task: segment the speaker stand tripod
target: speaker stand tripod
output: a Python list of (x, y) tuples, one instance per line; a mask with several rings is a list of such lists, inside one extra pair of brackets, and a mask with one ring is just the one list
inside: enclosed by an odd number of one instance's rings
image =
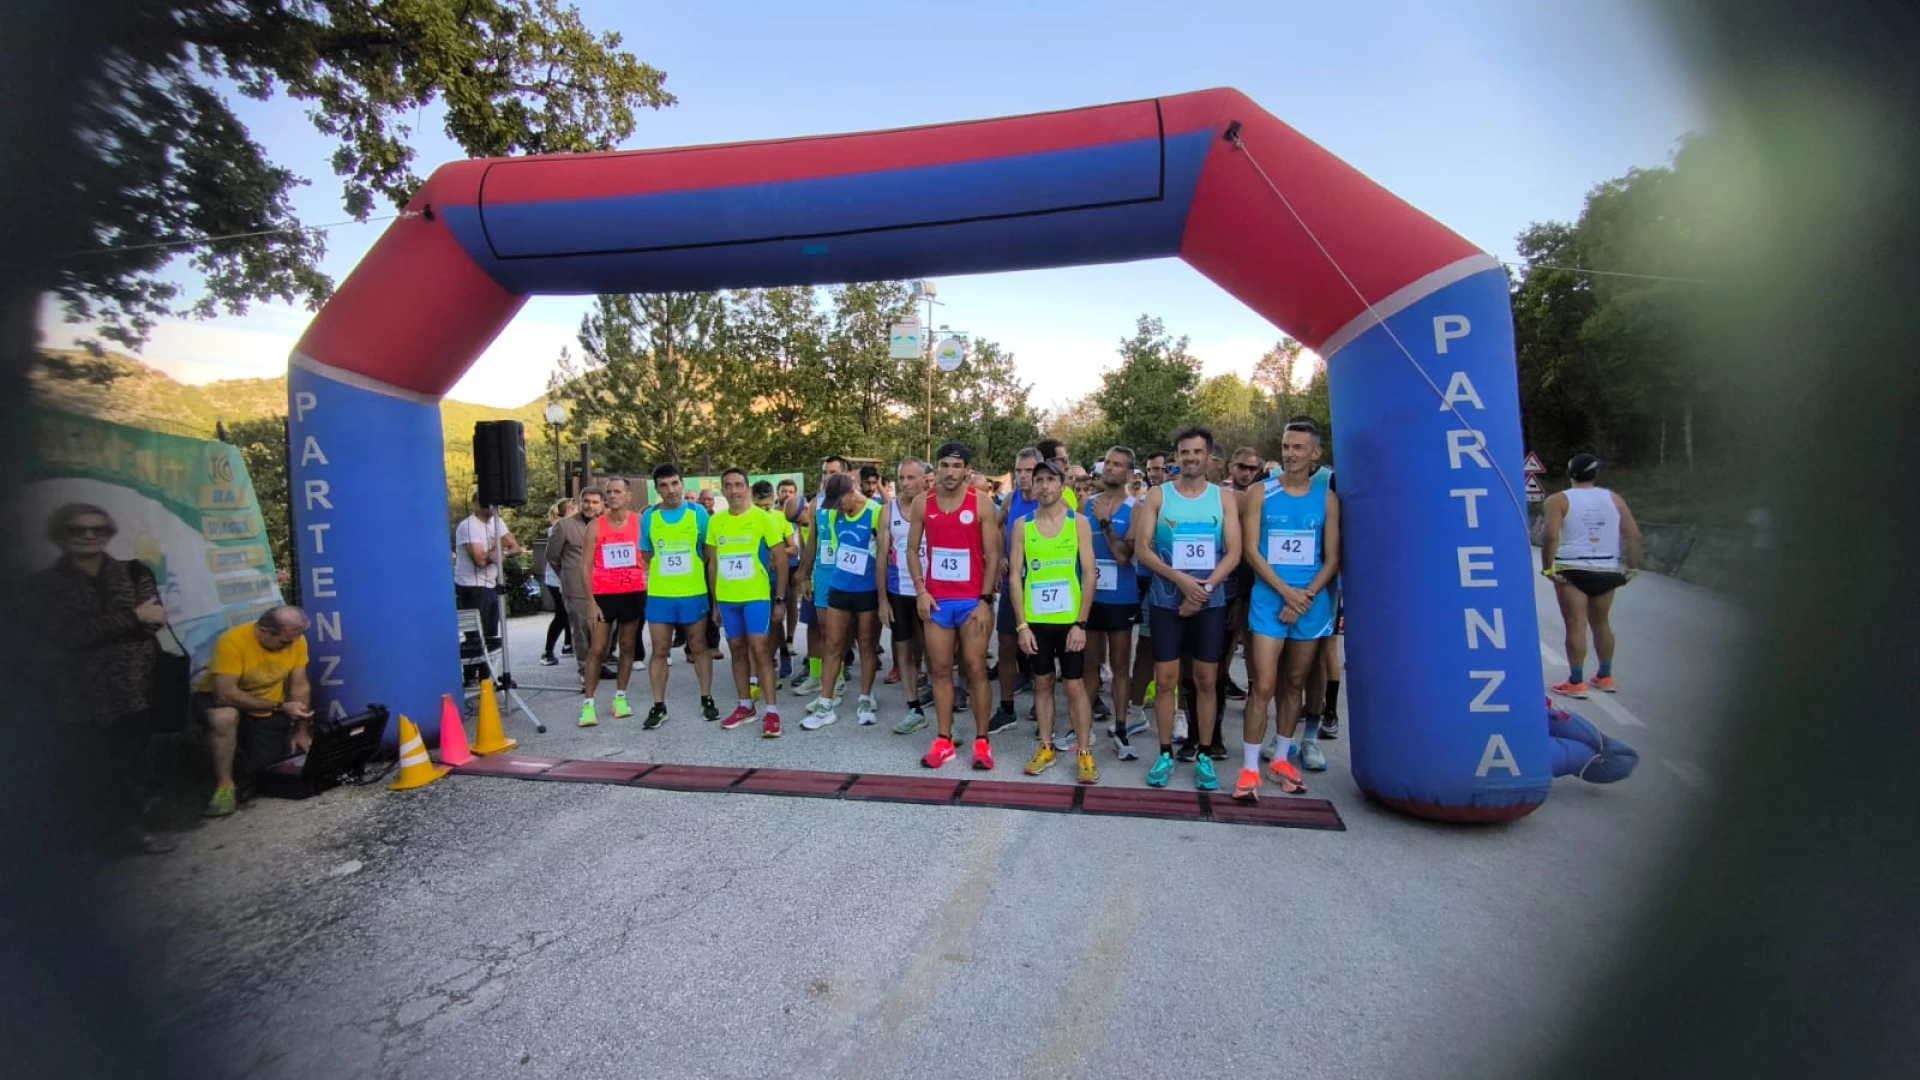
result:
[(544, 734), (548, 731), (544, 724), (519, 695), (510, 660), (510, 636), (507, 618), (508, 612), (505, 596), (496, 595), (497, 623), (500, 633), (500, 654), (502, 671), (494, 672), (492, 662), (492, 654), (482, 646), (488, 672), (494, 683), (496, 693), (504, 692), (512, 708), (517, 708), (534, 726), (537, 733)]

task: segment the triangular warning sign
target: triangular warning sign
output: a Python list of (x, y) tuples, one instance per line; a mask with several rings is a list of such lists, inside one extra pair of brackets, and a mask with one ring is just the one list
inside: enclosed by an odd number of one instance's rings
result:
[(1529, 451), (1526, 456), (1523, 468), (1523, 472), (1530, 475), (1545, 473), (1543, 465), (1536, 453)]
[(1544, 494), (1544, 489), (1538, 474), (1529, 474), (1526, 479), (1525, 486), (1525, 490), (1528, 495), (1537, 495)]

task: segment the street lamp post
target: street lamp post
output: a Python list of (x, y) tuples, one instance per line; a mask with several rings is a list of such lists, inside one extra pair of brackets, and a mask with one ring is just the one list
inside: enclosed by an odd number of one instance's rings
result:
[(544, 411), (544, 417), (550, 426), (554, 444), (557, 491), (561, 498), (567, 497), (564, 465), (562, 460), (561, 431), (568, 419), (568, 414), (564, 406), (556, 402), (550, 404)]

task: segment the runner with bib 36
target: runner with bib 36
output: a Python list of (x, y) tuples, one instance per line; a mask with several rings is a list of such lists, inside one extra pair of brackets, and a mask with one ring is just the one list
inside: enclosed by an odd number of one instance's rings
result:
[[(1182, 659), (1191, 661), (1196, 691), (1194, 705), (1200, 746), (1210, 745), (1218, 719), (1215, 690), (1225, 639), (1225, 595), (1218, 587), (1234, 570), (1241, 558), (1241, 532), (1238, 505), (1232, 492), (1206, 479), (1213, 440), (1210, 430), (1192, 426), (1175, 437), (1175, 451), (1180, 472), (1172, 483), (1154, 488), (1135, 510), (1133, 526), (1137, 560), (1153, 573), (1148, 608), (1158, 691), (1155, 700), (1160, 752), (1146, 779), (1149, 786), (1167, 787), (1174, 767), (1174, 714)], [(1201, 753), (1195, 762), (1195, 788), (1202, 791), (1218, 790), (1218, 778), (1210, 757)]]

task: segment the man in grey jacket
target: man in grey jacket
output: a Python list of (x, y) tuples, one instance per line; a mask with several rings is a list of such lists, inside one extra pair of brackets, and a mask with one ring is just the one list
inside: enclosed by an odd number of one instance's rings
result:
[(579, 510), (556, 523), (546, 553), (548, 564), (556, 568), (561, 582), (562, 597), (566, 606), (575, 646), (574, 657), (584, 684), (584, 668), (589, 650), (584, 645), (593, 639), (589, 621), (592, 598), (584, 592), (582, 562), (590, 556), (586, 548), (590, 524), (603, 511), (603, 491), (595, 485), (582, 491), (578, 501)]

